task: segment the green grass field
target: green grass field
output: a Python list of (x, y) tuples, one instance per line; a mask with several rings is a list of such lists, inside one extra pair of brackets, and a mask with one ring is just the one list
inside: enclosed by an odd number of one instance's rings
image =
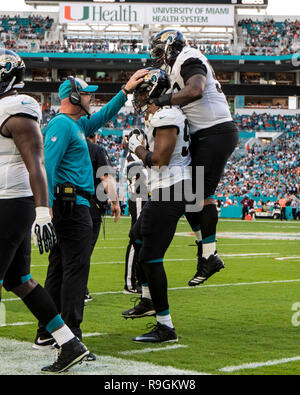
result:
[[(132, 337), (144, 333), (148, 322), (155, 322), (155, 318), (126, 320), (121, 317), (121, 312), (133, 306), (132, 296), (121, 293), (124, 286), (124, 261), (130, 221), (122, 217), (116, 225), (111, 219), (106, 219), (106, 237), (104, 241), (102, 230), (92, 258), (89, 287), (94, 300), (86, 305), (82, 328), (84, 334), (91, 334), (83, 340), (91, 351), (100, 356), (117, 358), (128, 363), (128, 374), (136, 374), (130, 368), (131, 364), (147, 363), (176, 369), (220, 375), (287, 375), (300, 374), (300, 329), (297, 318), (300, 310), (300, 222), (220, 220), (218, 227), (218, 252), (225, 262), (226, 268), (209, 279), (204, 285), (190, 289), (186, 284), (196, 270), (196, 250), (193, 237), (176, 235), (165, 257), (165, 267), (168, 277), (169, 301), (172, 318), (179, 338), (178, 349), (166, 344), (161, 345), (134, 343)], [(26, 342), (24, 347), (30, 348), (35, 336), (36, 322), (20, 301), (14, 295), (4, 291), (2, 296), (6, 311), (6, 325), (0, 327), (0, 358), (4, 359), (7, 339)], [(47, 258), (34, 250), (32, 254), (32, 276), (43, 285), (46, 276)], [(177, 234), (190, 233), (190, 228), (183, 218), (178, 225)], [(26, 322), (35, 322), (25, 325), (7, 325)], [(117, 363), (114, 373), (118, 374)], [(97, 374), (103, 374), (100, 367)], [(36, 356), (42, 351), (34, 351)], [(91, 362), (87, 368), (93, 369)], [(277, 239), (281, 235), (284, 239)]]

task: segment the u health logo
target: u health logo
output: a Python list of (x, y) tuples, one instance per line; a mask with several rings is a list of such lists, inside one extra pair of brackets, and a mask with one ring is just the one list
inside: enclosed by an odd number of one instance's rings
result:
[(77, 22), (86, 21), (95, 22), (110, 23), (114, 22), (125, 23), (137, 23), (137, 11), (133, 10), (131, 5), (113, 5), (113, 8), (109, 5), (90, 6), (70, 5), (64, 5), (64, 18), (66, 21)]

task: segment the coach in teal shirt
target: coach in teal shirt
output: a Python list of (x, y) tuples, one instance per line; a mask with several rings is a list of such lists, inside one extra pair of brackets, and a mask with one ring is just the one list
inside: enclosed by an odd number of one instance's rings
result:
[[(58, 184), (62, 184), (66, 182), (71, 182), (81, 189), (93, 195), (94, 191), (93, 172), (86, 141), (86, 137), (93, 134), (115, 116), (124, 105), (127, 99), (127, 93), (133, 89), (143, 79), (139, 77), (146, 73), (142, 71), (138, 71), (131, 78), (120, 92), (100, 110), (90, 116), (84, 114), (89, 114), (90, 108), (91, 94), (98, 89), (98, 85), (89, 85), (84, 81), (78, 78), (74, 79), (76, 83), (76, 87), (81, 100), (79, 105), (73, 105), (70, 100), (71, 88), (71, 81), (68, 79), (59, 86), (59, 96), (61, 100), (61, 106), (59, 114), (54, 118), (50, 122), (43, 132), (44, 136), (45, 162), (48, 182), (49, 194), (49, 206), (53, 206), (53, 198), (54, 187)], [(89, 206), (89, 202), (85, 198), (78, 195), (75, 203)]]
[[(91, 252), (92, 222), (88, 201), (84, 196), (76, 195), (76, 203), (70, 211), (65, 204), (61, 204), (61, 199), (54, 197), (54, 189), (56, 185), (68, 182), (73, 184), (83, 191), (92, 195), (94, 194), (94, 187), (93, 170), (87, 145), (86, 137), (93, 134), (116, 114), (126, 102), (128, 93), (136, 87), (143, 79), (148, 70), (138, 70), (129, 80), (124, 87), (115, 97), (96, 113), (90, 115), (91, 94), (99, 88), (95, 85), (89, 85), (81, 79), (70, 77), (59, 86), (59, 94), (61, 101), (60, 113), (52, 119), (44, 131), (45, 166), (47, 174), (49, 193), (49, 204), (53, 209), (53, 216), (52, 220), (57, 236), (57, 243), (49, 254), (49, 263), (45, 285), (45, 289), (52, 297), (65, 322), (80, 340), (82, 336), (80, 325), (83, 319), (84, 301), (88, 281)], [(35, 344), (39, 348), (50, 344), (54, 340), (40, 321)]]

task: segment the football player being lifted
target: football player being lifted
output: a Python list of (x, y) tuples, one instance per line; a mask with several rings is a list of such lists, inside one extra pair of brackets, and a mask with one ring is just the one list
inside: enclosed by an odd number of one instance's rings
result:
[[(214, 195), (227, 162), (238, 142), (238, 132), (232, 118), (226, 98), (216, 77), (213, 69), (207, 59), (199, 50), (187, 46), (181, 32), (176, 30), (164, 30), (153, 37), (151, 56), (158, 65), (166, 70), (170, 77), (172, 92), (152, 100), (157, 106), (176, 105), (181, 107), (189, 122), (189, 130), (191, 137), (191, 144), (190, 148), (192, 160), (194, 189), (199, 181), (197, 174), (197, 169), (204, 168), (204, 199), (202, 207), (195, 213), (186, 213), (186, 217), (195, 234), (198, 247), (198, 257), (197, 270), (194, 276), (189, 282), (189, 286), (195, 286), (201, 284), (216, 272), (225, 267), (224, 263), (217, 254), (216, 247), (216, 232), (218, 220), (218, 215)], [(203, 174), (200, 170), (198, 174)]]
[(133, 104), (137, 113), (145, 115), (146, 134), (148, 142), (148, 149), (143, 147), (143, 133), (136, 129), (129, 134), (129, 149), (142, 160), (148, 172), (148, 188), (151, 193), (151, 200), (146, 203), (137, 221), (131, 230), (130, 237), (138, 252), (138, 263), (141, 269), (142, 293), (140, 302), (137, 306), (122, 313), (123, 318), (136, 318), (155, 315), (157, 322), (150, 332), (134, 338), (133, 341), (146, 342), (176, 342), (178, 338), (174, 329), (169, 309), (167, 286), (167, 279), (163, 264), (164, 256), (175, 234), (177, 223), (186, 210), (186, 201), (184, 197), (183, 188), (191, 189), (191, 174), (189, 148), (189, 139), (186, 118), (181, 110), (175, 106), (165, 106), (161, 108), (150, 102), (153, 98), (159, 97), (169, 89), (169, 80), (165, 72), (159, 69), (153, 69), (149, 68), (149, 72), (144, 78), (143, 82), (138, 85), (134, 92)]

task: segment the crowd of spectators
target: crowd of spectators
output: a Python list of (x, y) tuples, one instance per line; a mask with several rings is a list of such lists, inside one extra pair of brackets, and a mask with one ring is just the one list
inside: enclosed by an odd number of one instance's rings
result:
[(277, 22), (272, 19), (266, 19), (263, 21), (254, 21), (251, 19), (246, 19), (239, 21), (238, 25), (242, 30), (243, 47), (240, 55), (287, 55), (296, 53), (300, 47), (300, 21), (296, 20), (297, 21), (286, 20), (283, 22)]
[[(45, 32), (50, 30), (54, 20), (48, 17), (44, 18), (40, 16), (19, 17), (19, 15), (12, 17), (2, 15), (0, 18), (0, 42), (6, 47), (15, 50), (24, 50), (36, 52), (50, 52), (65, 53), (69, 52), (90, 53), (106, 52), (115, 53), (145, 53), (149, 52), (149, 47), (144, 43), (142, 39), (122, 38), (111, 39), (107, 38), (91, 39), (83, 39), (65, 38), (63, 42), (59, 41), (45, 41)], [(279, 22), (269, 18), (262, 21), (254, 20), (248, 18), (237, 22), (241, 33), (242, 46), (238, 53), (233, 49), (232, 40), (216, 39), (201, 40), (197, 38), (188, 39), (187, 44), (192, 47), (197, 48), (207, 55), (283, 55), (294, 54), (300, 50), (300, 20), (295, 21), (287, 20)]]
[[(35, 45), (35, 40), (39, 41), (43, 40), (45, 36), (45, 32), (50, 30), (54, 21), (52, 18), (39, 16), (40, 15), (31, 15), (27, 17), (23, 17), (19, 15), (12, 17), (5, 15), (0, 15), (0, 41), (3, 42), (5, 46), (9, 46), (9, 48), (14, 49), (17, 45), (17, 40), (32, 40)], [(32, 46), (32, 41), (30, 41), (30, 49), (33, 50), (36, 45)], [(24, 45), (24, 43), (20, 45)]]
[(233, 116), (233, 118), (237, 125), (239, 130), (241, 131), (256, 132), (263, 131), (292, 132), (300, 132), (300, 114), (294, 115), (273, 115), (266, 113), (260, 114), (254, 113), (251, 115), (241, 115), (237, 114)]
[(248, 195), (254, 197), (277, 197), (300, 194), (300, 131), (295, 136), (288, 138), (286, 136), (278, 138), (274, 143), (269, 146), (254, 145), (245, 153), (241, 153), (238, 150), (234, 152), (226, 167), (224, 175), (219, 185), (216, 193), (218, 197), (233, 196), (241, 196)]
[(105, 137), (100, 135), (98, 139), (98, 143), (105, 149), (112, 165), (115, 169), (116, 170), (117, 180), (119, 177), (119, 173), (121, 170), (121, 159), (124, 158), (124, 154), (126, 146), (125, 142), (123, 138), (123, 137), (116, 136), (110, 135), (112, 136), (105, 136)]

